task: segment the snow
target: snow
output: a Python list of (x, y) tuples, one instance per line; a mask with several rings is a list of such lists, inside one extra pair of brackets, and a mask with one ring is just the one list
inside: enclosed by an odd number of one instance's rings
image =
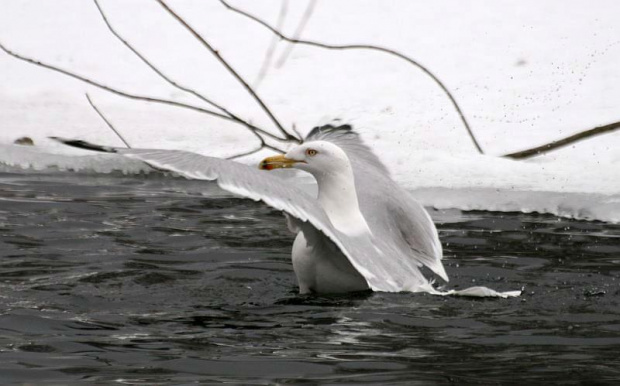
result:
[[(585, 1), (426, 2), (422, 1), (319, 1), (302, 37), (335, 44), (362, 43), (383, 45), (401, 51), (426, 65), (453, 91), (488, 156), (477, 153), (445, 95), (424, 73), (403, 62), (380, 53), (361, 51), (329, 51), (296, 45), (283, 67), (271, 68), (257, 90), (287, 128), (294, 124), (302, 132), (335, 119), (352, 124), (392, 170), (394, 178), (426, 205), (439, 208), (540, 212), (583, 219), (620, 222), (620, 132), (603, 135), (527, 161), (508, 160), (496, 156), (528, 148), (583, 130), (620, 120), (620, 26), (617, 22), (620, 2), (602, 1), (595, 7)], [(87, 92), (134, 147), (182, 149), (215, 156), (226, 156), (256, 147), (258, 141), (241, 126), (197, 113), (124, 99), (44, 69), (17, 60), (0, 52), (0, 163), (26, 168), (43, 169), (142, 172), (143, 166), (111, 156), (92, 155), (66, 148), (46, 138), (50, 136), (74, 137), (108, 145), (122, 145), (90, 107), (83, 95)], [(198, 104), (202, 103), (167, 85), (110, 34), (92, 2), (77, 0), (6, 0), (0, 15), (0, 41), (14, 51), (72, 70), (127, 91)], [(113, 26), (176, 81), (193, 87), (261, 127), (277, 132), (260, 108), (211, 55), (153, 1), (100, 0)], [(170, 1), (172, 6), (208, 39), (250, 83), (255, 83), (264, 56), (274, 38), (262, 28), (223, 8), (219, 1)], [(275, 24), (280, 10), (280, 1), (241, 1), (231, 2)], [(307, 3), (290, 1), (284, 31), (293, 34)], [(22, 135), (34, 138), (35, 148), (11, 145)], [(269, 152), (263, 152), (240, 161), (254, 163)], [(278, 43), (275, 58), (285, 51), (286, 43)]]

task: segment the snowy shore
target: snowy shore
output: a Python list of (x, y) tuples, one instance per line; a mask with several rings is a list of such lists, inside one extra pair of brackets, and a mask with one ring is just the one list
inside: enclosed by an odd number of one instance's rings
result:
[[(620, 120), (620, 28), (616, 19), (620, 6), (616, 1), (598, 2), (596, 8), (584, 1), (516, 2), (389, 2), (319, 1), (302, 37), (332, 43), (364, 43), (384, 45), (401, 51), (428, 66), (448, 85), (464, 110), (487, 155), (478, 155), (444, 93), (421, 71), (385, 55), (366, 52), (339, 52), (296, 46), (282, 68), (271, 67), (258, 90), (286, 126), (295, 125), (302, 133), (334, 119), (353, 124), (393, 173), (394, 178), (429, 207), (444, 208), (539, 212), (584, 219), (620, 222), (620, 132), (600, 136), (550, 154), (525, 161), (511, 161), (496, 156), (531, 147), (586, 129)], [(142, 166), (112, 157), (93, 156), (60, 147), (46, 136), (74, 137), (111, 145), (121, 145), (86, 102), (86, 91), (134, 146), (183, 149), (221, 157), (254, 147), (257, 141), (241, 127), (195, 113), (122, 99), (0, 53), (0, 163), (25, 168), (87, 169), (96, 172), (122, 170), (128, 173), (140, 172)], [(78, 0), (7, 1), (0, 16), (0, 41), (11, 49), (97, 79), (124, 90), (198, 103), (161, 81), (111, 35), (92, 3)], [(100, 1), (109, 18), (122, 34), (178, 82), (192, 86), (262, 127), (273, 128), (268, 119), (233, 78), (153, 1)], [(255, 82), (265, 53), (274, 39), (265, 30), (226, 10), (219, 2), (190, 1), (173, 4), (249, 81)], [(275, 24), (281, 6), (279, 1), (235, 1), (237, 5)], [(305, 2), (290, 2), (284, 31), (293, 33), (304, 11)], [(15, 138), (30, 136), (37, 146), (32, 148), (12, 145)], [(268, 153), (263, 152), (240, 161), (252, 164)], [(277, 44), (276, 59), (286, 48), (286, 43)]]

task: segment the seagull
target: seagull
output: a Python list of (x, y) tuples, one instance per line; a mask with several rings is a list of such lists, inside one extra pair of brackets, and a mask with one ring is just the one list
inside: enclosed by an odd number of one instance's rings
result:
[[(445, 282), (449, 280), (442, 262), (442, 248), (435, 225), (424, 207), (392, 179), (388, 169), (349, 125), (324, 125), (311, 130), (302, 143), (284, 154), (265, 158), (257, 168), (236, 162), (179, 150), (133, 149), (102, 146), (79, 140), (50, 137), (67, 145), (83, 149), (117, 154), (142, 161), (158, 170), (170, 171), (190, 179), (214, 181), (224, 190), (237, 195), (266, 203), (284, 213), (289, 230), (296, 235), (292, 248), (292, 263), (301, 294), (318, 293), (344, 293), (368, 290), (387, 292), (425, 292), (438, 295), (452, 295), (506, 297), (520, 296), (520, 291), (497, 292), (485, 287), (473, 287), (463, 290), (440, 291), (433, 286), (434, 281), (423, 275), (421, 268), (426, 267)], [(286, 179), (271, 170), (292, 168), (310, 173), (316, 181), (319, 195), (314, 196), (294, 184), (294, 179)]]

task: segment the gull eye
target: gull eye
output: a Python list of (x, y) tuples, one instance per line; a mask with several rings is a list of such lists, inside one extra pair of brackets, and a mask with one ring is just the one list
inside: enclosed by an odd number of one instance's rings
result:
[(306, 151), (306, 155), (311, 156), (315, 156), (318, 152), (317, 150), (313, 149), (307, 149)]

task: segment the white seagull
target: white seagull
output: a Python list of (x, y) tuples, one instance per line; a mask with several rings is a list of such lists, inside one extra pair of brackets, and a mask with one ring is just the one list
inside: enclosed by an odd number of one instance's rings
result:
[(82, 141), (52, 137), (60, 142), (79, 148), (119, 154), (129, 158), (140, 160), (157, 169), (173, 172), (190, 179), (216, 181), (221, 188), (234, 194), (261, 201), (285, 213), (290, 231), (297, 234), (292, 249), (292, 262), (301, 293), (340, 293), (367, 290), (391, 292), (406, 291), (450, 295), (510, 297), (520, 295), (520, 291), (499, 292), (483, 287), (474, 287), (463, 290), (438, 291), (419, 269), (424, 265), (446, 282), (449, 279), (442, 263), (442, 249), (435, 226), (425, 209), (392, 179), (387, 168), (348, 125), (335, 127), (327, 125), (312, 130), (301, 145), (295, 147), (285, 154), (267, 158), (260, 163), (259, 169), (295, 168), (313, 174), (318, 186), (318, 196), (314, 197), (275, 173), (268, 173), (240, 163), (178, 150), (132, 149), (101, 146)]

